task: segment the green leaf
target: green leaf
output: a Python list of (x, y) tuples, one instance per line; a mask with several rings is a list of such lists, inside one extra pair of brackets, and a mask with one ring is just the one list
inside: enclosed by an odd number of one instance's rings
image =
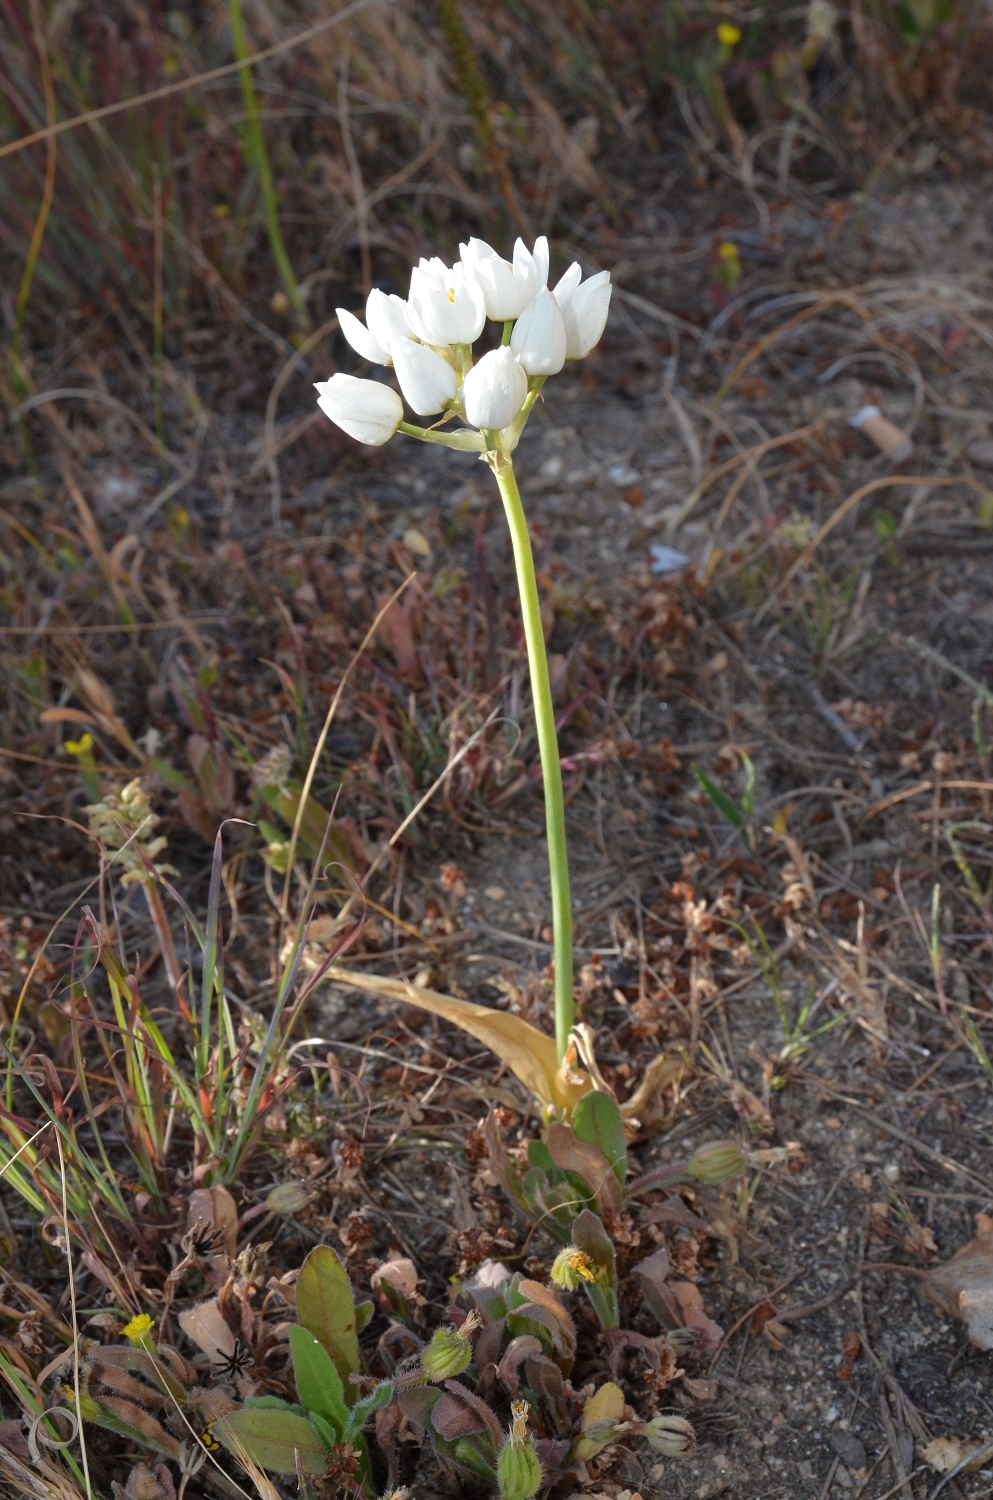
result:
[(556, 1166), (545, 1142), (539, 1139), (535, 1139), (529, 1142), (527, 1149), (527, 1155), (530, 1166), (545, 1172), (550, 1182), (555, 1180)]
[(347, 1424), (344, 1434), (346, 1440), (354, 1442), (369, 1417), (376, 1411), (387, 1406), (393, 1398), (394, 1390), (392, 1381), (382, 1381), (366, 1396), (356, 1402), (348, 1416)]
[(339, 1430), (330, 1422), (315, 1411), (311, 1411), (307, 1416), (329, 1449), (333, 1449), (339, 1440)]
[(590, 1211), (586, 1210), (578, 1215), (573, 1226), (573, 1242), (588, 1254), (596, 1267), (594, 1282), (584, 1282), (584, 1289), (604, 1327), (615, 1328), (620, 1326), (620, 1316), (614, 1248), (601, 1219)]
[(359, 1373), (360, 1365), (356, 1315), (351, 1288), (346, 1271), (333, 1249), (328, 1246), (317, 1246), (310, 1253), (304, 1263), (296, 1284), (297, 1311), (300, 1322), (317, 1340), (330, 1356), (340, 1378), (346, 1404), (353, 1405), (358, 1395), (357, 1387), (350, 1383), (350, 1375)]
[(295, 1411), (301, 1415), (305, 1415), (304, 1408), (289, 1402), (281, 1398), (273, 1396), (258, 1396), (246, 1398), (244, 1405), (249, 1408)]
[(698, 782), (712, 803), (726, 820), (739, 830), (745, 827), (746, 819), (741, 810), (694, 762), (691, 768)]
[(612, 1167), (620, 1183), (624, 1182), (627, 1165), (627, 1151), (624, 1124), (618, 1105), (612, 1096), (602, 1091), (595, 1091), (584, 1096), (576, 1106), (572, 1119), (572, 1130), (578, 1140), (596, 1147)]
[(745, 767), (746, 781), (742, 802), (742, 809), (745, 816), (746, 822), (751, 822), (754, 810), (754, 799), (755, 767), (747, 753), (741, 750), (741, 758)]
[(309, 1414), (316, 1414), (332, 1425), (338, 1435), (342, 1434), (347, 1423), (348, 1415), (341, 1378), (330, 1356), (317, 1339), (307, 1328), (296, 1325), (289, 1328), (289, 1335), (297, 1395)]
[(603, 1211), (615, 1214), (620, 1210), (622, 1197), (621, 1188), (611, 1164), (597, 1146), (578, 1139), (571, 1127), (554, 1122), (548, 1128), (546, 1139), (549, 1150), (561, 1171), (576, 1178), (579, 1184), (582, 1201), (576, 1205), (577, 1210), (592, 1198)]
[(374, 1304), (372, 1300), (367, 1300), (355, 1305), (356, 1325), (356, 1332), (361, 1333), (371, 1320), (375, 1310)]
[(241, 1408), (211, 1423), (210, 1433), (236, 1456), (246, 1455), (262, 1468), (285, 1474), (296, 1474), (298, 1453), (303, 1473), (322, 1474), (326, 1471), (329, 1450), (313, 1425), (306, 1419), (289, 1412)]

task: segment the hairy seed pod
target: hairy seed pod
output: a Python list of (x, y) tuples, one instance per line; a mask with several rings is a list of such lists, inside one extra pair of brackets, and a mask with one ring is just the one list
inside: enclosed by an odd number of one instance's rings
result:
[(690, 1422), (677, 1415), (657, 1415), (646, 1424), (641, 1434), (656, 1451), (666, 1456), (673, 1457), (684, 1456), (692, 1451), (696, 1444), (696, 1434)]
[(740, 1146), (731, 1141), (713, 1141), (705, 1143), (696, 1150), (687, 1165), (687, 1172), (698, 1180), (708, 1184), (716, 1185), (744, 1174), (748, 1166), (747, 1156)]

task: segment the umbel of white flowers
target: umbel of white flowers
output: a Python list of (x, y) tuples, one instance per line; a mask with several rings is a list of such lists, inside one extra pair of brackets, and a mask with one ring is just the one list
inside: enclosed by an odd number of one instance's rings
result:
[[(319, 406), (330, 419), (356, 440), (369, 445), (384, 445), (398, 429), (425, 440), (469, 451), (512, 453), (544, 380), (561, 371), (567, 359), (581, 359), (600, 341), (612, 296), (608, 270), (583, 280), (579, 263), (573, 263), (551, 291), (547, 286), (549, 262), (547, 238), (539, 237), (531, 253), (518, 238), (511, 261), (504, 260), (486, 242), (473, 238), (460, 248), (460, 263), (448, 268), (440, 258), (422, 259), (412, 271), (407, 300), (374, 289), (367, 299), (365, 324), (344, 308), (337, 309), (340, 327), (351, 347), (369, 362), (393, 367), (404, 400), (417, 416), (445, 415), (428, 430), (405, 422), (402, 398), (387, 384), (339, 373), (317, 386)], [(472, 345), (482, 332), (487, 318), (504, 324), (502, 345), (474, 361)], [(468, 426), (444, 431), (442, 426), (457, 416)]]

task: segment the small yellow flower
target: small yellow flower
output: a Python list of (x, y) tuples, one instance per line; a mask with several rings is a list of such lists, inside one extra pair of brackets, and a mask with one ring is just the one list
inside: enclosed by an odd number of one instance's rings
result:
[(739, 255), (738, 248), (735, 242), (730, 241), (726, 241), (721, 243), (718, 249), (718, 254), (721, 259), (727, 261), (732, 261), (737, 260)]
[(722, 46), (733, 48), (741, 41), (742, 32), (738, 27), (728, 22), (721, 22), (717, 28), (717, 37)]
[(65, 740), (65, 749), (72, 755), (79, 757), (87, 756), (93, 751), (95, 741), (92, 735), (87, 731), (81, 735), (80, 740)]
[(122, 1330), (123, 1336), (136, 1345), (141, 1346), (146, 1336), (150, 1334), (154, 1327), (154, 1321), (146, 1312), (134, 1316)]

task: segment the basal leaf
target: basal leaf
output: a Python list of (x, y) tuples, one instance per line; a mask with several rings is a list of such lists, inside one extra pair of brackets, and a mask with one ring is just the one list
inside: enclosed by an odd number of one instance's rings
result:
[(617, 1103), (610, 1094), (598, 1090), (584, 1096), (577, 1105), (571, 1122), (574, 1135), (579, 1141), (596, 1146), (613, 1169), (620, 1184), (625, 1180), (627, 1161), (627, 1150), (624, 1123)]
[(326, 1471), (329, 1450), (312, 1423), (290, 1412), (242, 1408), (219, 1419), (211, 1425), (210, 1433), (236, 1456), (247, 1456), (262, 1468), (285, 1474), (296, 1474), (298, 1453), (303, 1473), (322, 1474)]
[(570, 1126), (556, 1123), (549, 1126), (546, 1139), (549, 1151), (560, 1170), (576, 1174), (586, 1187), (588, 1196), (594, 1198), (600, 1208), (612, 1213), (619, 1212), (622, 1197), (620, 1184), (611, 1164), (597, 1146), (578, 1139)]
[(411, 1004), (443, 1017), (484, 1044), (511, 1069), (540, 1104), (554, 1106), (570, 1115), (581, 1097), (591, 1090), (592, 1084), (586, 1077), (578, 1084), (559, 1064), (555, 1040), (521, 1018), (510, 1013), (482, 1006), (386, 976), (364, 974), (334, 965), (326, 970), (327, 978)]
[(344, 1431), (348, 1416), (341, 1378), (331, 1357), (314, 1335), (305, 1327), (294, 1325), (288, 1330), (298, 1399), (309, 1413), (318, 1415), (333, 1426), (339, 1439)]
[(359, 1373), (360, 1365), (356, 1316), (351, 1287), (346, 1271), (334, 1250), (327, 1246), (317, 1246), (309, 1254), (300, 1272), (296, 1285), (297, 1312), (301, 1325), (310, 1332), (330, 1356), (339, 1375), (346, 1405), (354, 1404), (358, 1388), (350, 1383), (350, 1375)]

